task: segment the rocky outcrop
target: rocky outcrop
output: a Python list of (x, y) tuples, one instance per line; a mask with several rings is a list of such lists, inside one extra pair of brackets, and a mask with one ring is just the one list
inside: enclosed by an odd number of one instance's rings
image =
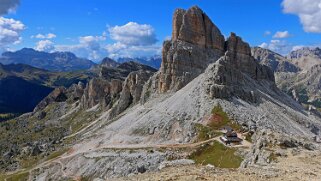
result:
[(252, 55), (260, 64), (265, 65), (272, 69), (274, 73), (275, 72), (291, 72), (295, 73), (301, 70), (300, 69), (300, 68), (290, 62), (290, 60), (289, 60), (283, 56), (270, 50), (258, 47), (252, 47), (251, 50)]
[(181, 9), (176, 10), (174, 14), (173, 20), (173, 24), (172, 41), (180, 40), (206, 48), (210, 48), (217, 49), (223, 51), (224, 49), (224, 37), (221, 33), (219, 29), (215, 26), (209, 18), (201, 9), (195, 6), (186, 11)]
[(36, 112), (40, 110), (43, 110), (45, 107), (54, 102), (63, 102), (67, 100), (68, 99), (66, 93), (67, 93), (67, 89), (63, 87), (59, 87), (55, 89), (46, 97), (35, 107), (34, 112)]
[(174, 14), (172, 40), (164, 42), (162, 53), (163, 57), (158, 82), (159, 92), (176, 91), (185, 86), (189, 82), (204, 71), (208, 64), (216, 60), (223, 55), (224, 49), (224, 37), (219, 30), (202, 10), (195, 6), (186, 11), (181, 9), (176, 10)]
[(110, 80), (114, 79), (125, 80), (126, 78), (131, 72), (136, 71), (142, 70), (152, 72), (156, 72), (157, 70), (153, 68), (146, 65), (141, 64), (136, 62), (131, 61), (120, 64), (116, 67), (113, 67), (101, 66), (100, 73), (100, 77), (106, 80)]
[(81, 104), (84, 109), (92, 108), (98, 104), (103, 107), (111, 108), (113, 104), (119, 97), (119, 95), (122, 89), (122, 81), (120, 80), (114, 79), (110, 81), (105, 80), (100, 78), (95, 78), (91, 80), (90, 80), (86, 87), (84, 91), (84, 93), (81, 99)]
[(318, 48), (313, 48), (305, 47), (291, 52), (287, 57), (287, 58), (291, 60), (291, 62), (302, 69), (302, 70), (307, 71), (316, 65), (320, 65), (321, 63), (321, 49), (317, 47)]
[[(162, 51), (163, 57), (161, 69), (158, 74), (153, 76), (148, 82), (144, 89), (145, 93), (154, 91), (162, 93), (170, 91), (177, 91), (186, 85), (197, 76), (204, 72), (210, 63), (213, 63), (220, 59), (221, 63), (228, 66), (220, 66), (223, 68), (214, 68), (218, 70), (216, 78), (218, 85), (232, 85), (243, 81), (239, 74), (244, 73), (256, 80), (265, 79), (274, 82), (273, 72), (268, 69), (268, 67), (259, 65), (251, 55), (251, 50), (248, 44), (244, 42), (233, 32), (226, 42), (220, 31), (211, 21), (205, 13), (197, 7), (192, 7), (186, 11), (181, 9), (175, 10), (173, 21), (173, 25), (172, 40), (164, 42)], [(141, 99), (146, 101), (146, 95)], [(227, 96), (229, 94), (223, 93)]]
[[(103, 66), (101, 68), (100, 78), (92, 79), (87, 85), (84, 91), (84, 94), (81, 99), (81, 104), (84, 109), (92, 108), (94, 106), (98, 104), (104, 108), (111, 109), (115, 103), (118, 102), (116, 110), (114, 115), (119, 113), (126, 109), (130, 104), (138, 102), (140, 98), (141, 90), (144, 84), (155, 71), (156, 73), (156, 69), (136, 62), (130, 61), (131, 62), (126, 62), (119, 65), (117, 67)], [(118, 101), (119, 97), (121, 99)]]
[(293, 98), (297, 101), (304, 104), (316, 106), (315, 107), (321, 108), (321, 63), (320, 65), (316, 65), (305, 71), (302, 71), (295, 74), (291, 73), (283, 74), (277, 74), (276, 76), (276, 80), (278, 87), (282, 89), (284, 91), (292, 95)]
[(120, 97), (118, 102), (112, 110), (110, 114), (111, 115), (110, 117), (112, 118), (119, 114), (128, 108), (130, 105), (138, 103), (140, 100), (143, 88), (144, 85), (154, 72), (142, 71), (136, 71), (131, 73), (130, 73), (123, 84), (122, 91), (120, 94)]
[(103, 59), (100, 65), (103, 67), (116, 67), (120, 65), (120, 64), (112, 59), (111, 59), (107, 57)]
[(251, 80), (258, 81), (258, 82), (263, 81), (271, 86), (275, 87), (274, 80), (274, 75), (271, 69), (266, 66), (258, 64), (251, 55), (250, 47), (247, 43), (243, 42), (241, 38), (237, 36), (232, 32), (231, 35), (226, 42), (226, 51), (225, 55), (218, 60), (212, 65), (208, 68), (206, 73), (210, 76), (209, 77), (205, 86), (207, 90), (206, 92), (213, 98), (222, 98), (239, 97), (247, 101), (253, 102), (257, 102), (256, 92), (250, 87), (246, 86), (247, 82)]

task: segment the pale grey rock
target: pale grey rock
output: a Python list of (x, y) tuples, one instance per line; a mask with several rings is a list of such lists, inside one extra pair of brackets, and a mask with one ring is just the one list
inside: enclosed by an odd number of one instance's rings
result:
[(111, 118), (115, 117), (116, 116), (125, 110), (131, 105), (133, 105), (139, 102), (141, 98), (141, 95), (143, 91), (143, 87), (144, 85), (149, 79), (154, 72), (146, 71), (141, 71), (143, 70), (139, 71), (138, 71), (130, 73), (126, 79), (123, 84), (122, 90), (120, 94), (120, 97), (116, 105), (112, 108), (111, 113)]
[(95, 78), (91, 80), (90, 80), (86, 87), (84, 91), (84, 93), (81, 99), (81, 103), (80, 103), (84, 109), (88, 109), (93, 107), (99, 104), (103, 107), (108, 109), (112, 107), (114, 101), (117, 100), (122, 89), (122, 81), (114, 79), (115, 80), (108, 81), (103, 79)]
[(219, 30), (202, 10), (195, 6), (186, 11), (181, 9), (175, 11), (173, 19), (173, 25), (172, 40), (164, 42), (162, 52), (163, 58), (158, 80), (154, 80), (158, 85), (158, 92), (177, 91), (183, 87), (197, 76), (203, 72), (209, 63), (213, 62), (223, 55), (224, 49), (224, 37)]
[(265, 65), (272, 69), (273, 72), (292, 72), (296, 73), (296, 72), (300, 71), (300, 68), (293, 64), (285, 57), (281, 55), (270, 50), (258, 47), (255, 47), (251, 48), (251, 53), (254, 58), (261, 64)]
[(304, 47), (303, 48), (293, 51), (286, 57), (291, 60), (292, 63), (299, 67), (303, 70), (306, 71), (312, 68), (313, 66), (321, 64), (321, 49), (317, 47), (318, 48), (314, 48)]

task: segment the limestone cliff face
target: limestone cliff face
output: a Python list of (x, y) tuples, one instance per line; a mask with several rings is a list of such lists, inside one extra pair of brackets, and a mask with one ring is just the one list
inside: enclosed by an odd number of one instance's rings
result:
[(217, 49), (223, 51), (224, 49), (224, 37), (221, 33), (219, 29), (215, 26), (209, 18), (201, 9), (195, 6), (186, 11), (181, 9), (176, 10), (173, 17), (173, 24), (172, 41), (180, 40), (200, 46), (204, 48), (210, 48)]
[(59, 87), (55, 89), (46, 97), (35, 107), (34, 112), (36, 112), (43, 109), (48, 105), (55, 102), (63, 102), (67, 100), (67, 89), (63, 87)]
[(119, 95), (122, 89), (122, 81), (115, 79), (111, 81), (106, 81), (108, 80), (93, 78), (87, 85), (84, 91), (84, 94), (81, 99), (81, 104), (84, 109), (87, 109), (99, 104), (103, 107), (105, 107), (110, 108), (115, 100), (119, 98)]
[(175, 11), (173, 19), (173, 24), (172, 41), (165, 41), (163, 45), (162, 56), (162, 63), (159, 76), (159, 83), (158, 81), (159, 92), (176, 91), (185, 86), (189, 82), (204, 71), (208, 64), (218, 59), (224, 52), (224, 37), (219, 30), (202, 10), (197, 7), (193, 7), (186, 11), (181, 9)]
[(125, 110), (130, 106), (135, 104), (139, 102), (140, 100), (144, 85), (152, 75), (155, 72), (145, 71), (144, 71), (140, 70), (142, 71), (137, 71), (130, 73), (126, 79), (123, 84), (122, 90), (120, 94), (120, 97), (117, 103), (112, 109), (110, 114), (110, 118), (112, 118), (116, 116)]
[[(99, 104), (102, 108), (107, 110), (112, 108), (118, 102), (117, 106), (120, 111), (116, 111), (118, 115), (121, 112), (125, 109), (132, 103), (136, 103), (140, 98), (141, 88), (144, 84), (149, 78), (156, 70), (154, 68), (134, 62), (126, 62), (121, 64), (116, 67), (101, 65), (101, 71), (100, 78), (96, 78), (91, 80), (87, 85), (83, 92), (84, 92), (80, 102), (82, 108), (87, 109), (91, 108)], [(112, 61), (106, 57), (105, 64)]]
[[(197, 76), (204, 72), (208, 65), (217, 61), (220, 61), (215, 70), (216, 77), (214, 83), (218, 85), (234, 85), (246, 80), (243, 78), (245, 75), (255, 80), (266, 80), (273, 83), (274, 79), (273, 73), (267, 66), (259, 65), (251, 55), (251, 50), (250, 46), (234, 33), (231, 33), (230, 37), (225, 41), (224, 37), (219, 30), (202, 10), (197, 7), (193, 7), (187, 10), (179, 9), (175, 11), (173, 19), (173, 25), (172, 40), (164, 42), (162, 53), (163, 56), (161, 70), (151, 78), (145, 86), (142, 98), (143, 103), (150, 95), (146, 93), (153, 92), (163, 93), (166, 92), (174, 92), (180, 89), (186, 85)], [(230, 96), (230, 93), (221, 93), (225, 95), (220, 97)]]
[(251, 55), (251, 50), (248, 44), (242, 41), (242, 39), (231, 32), (231, 35), (226, 42), (226, 53), (207, 70), (208, 77), (206, 88), (209, 95), (213, 98), (223, 98), (238, 97), (244, 100), (252, 102), (256, 102), (256, 93), (253, 88), (247, 86), (248, 81), (257, 81), (257, 83), (262, 83), (272, 87), (273, 89), (276, 88), (274, 75), (272, 70), (266, 66), (259, 64)]
[(260, 64), (265, 65), (271, 68), (275, 73), (282, 72), (291, 72), (295, 73), (300, 71), (300, 68), (290, 62), (292, 61), (283, 56), (270, 50), (259, 47), (252, 47), (251, 50), (252, 55)]

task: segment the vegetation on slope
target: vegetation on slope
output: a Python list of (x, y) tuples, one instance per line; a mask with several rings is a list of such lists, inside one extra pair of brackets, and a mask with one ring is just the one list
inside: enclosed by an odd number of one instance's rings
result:
[(243, 160), (240, 156), (235, 155), (236, 149), (227, 147), (215, 140), (212, 144), (208, 144), (198, 149), (198, 150), (191, 154), (190, 159), (192, 159), (197, 163), (207, 165), (207, 164), (211, 164), (217, 167), (224, 168), (238, 168)]
[(241, 130), (240, 125), (239, 125), (228, 117), (227, 113), (225, 112), (224, 111), (220, 104), (219, 104), (215, 106), (214, 107), (212, 110), (212, 116), (209, 124), (207, 125), (213, 129), (217, 130), (221, 129), (225, 126), (229, 126), (235, 130)]

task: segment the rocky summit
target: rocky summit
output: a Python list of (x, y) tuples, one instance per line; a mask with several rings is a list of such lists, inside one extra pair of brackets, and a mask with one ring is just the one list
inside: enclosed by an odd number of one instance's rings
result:
[(316, 112), (308, 111), (299, 103), (277, 87), (275, 80), (275, 70), (258, 60), (258, 53), (252, 56), (250, 45), (233, 33), (226, 39), (206, 14), (199, 7), (195, 6), (187, 10), (179, 9), (174, 12), (172, 39), (163, 43), (161, 68), (157, 71), (153, 68), (133, 62), (112, 66), (107, 58), (105, 65), (94, 67), (99, 73), (99, 77), (93, 78), (86, 84), (75, 84), (68, 88), (58, 87), (38, 105), (34, 111), (2, 124), (0, 130), (1, 171), (9, 173), (4, 175), (5, 179), (25, 177), (30, 180), (152, 180), (158, 179), (179, 180), (213, 180), (217, 179), (236, 180), (246, 180), (250, 176), (255, 180), (276, 180), (301, 178), (317, 180), (321, 175), (319, 168), (320, 162), (315, 159), (321, 157), (320, 133), (321, 125), (321, 116)]
[(197, 7), (193, 7), (186, 11), (181, 9), (175, 11), (173, 19), (173, 25), (172, 40), (164, 42), (162, 53), (163, 58), (160, 70), (159, 79), (159, 92), (165, 92), (169, 90), (178, 90), (183, 87), (189, 82), (205, 70), (205, 69), (209, 63), (213, 62), (223, 55), (224, 51), (224, 37), (219, 30), (202, 10)]

